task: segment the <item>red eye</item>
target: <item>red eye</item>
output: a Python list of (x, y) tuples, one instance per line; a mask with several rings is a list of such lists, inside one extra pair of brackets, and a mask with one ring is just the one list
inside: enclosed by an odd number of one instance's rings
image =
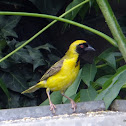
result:
[(84, 48), (84, 45), (80, 45), (80, 48)]

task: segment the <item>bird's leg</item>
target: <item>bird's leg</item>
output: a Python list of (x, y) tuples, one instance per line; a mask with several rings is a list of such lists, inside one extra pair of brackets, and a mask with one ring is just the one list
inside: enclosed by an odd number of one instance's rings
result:
[(74, 113), (77, 107), (76, 103), (74, 102), (75, 101), (65, 95), (64, 92), (61, 92), (62, 96), (63, 96), (70, 100), (72, 107), (71, 107), (74, 111)]
[(50, 89), (48, 88), (47, 87), (46, 91), (49, 101), (50, 106), (50, 110), (54, 113), (55, 113), (56, 106), (51, 102), (50, 95)]

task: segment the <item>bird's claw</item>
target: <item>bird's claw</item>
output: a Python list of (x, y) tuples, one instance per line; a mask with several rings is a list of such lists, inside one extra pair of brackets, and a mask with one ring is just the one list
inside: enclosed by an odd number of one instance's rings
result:
[(54, 114), (55, 112), (56, 106), (52, 103), (50, 105), (50, 112), (51, 110)]
[(72, 100), (71, 103), (72, 107), (71, 107), (74, 111), (74, 113), (77, 107), (76, 103)]

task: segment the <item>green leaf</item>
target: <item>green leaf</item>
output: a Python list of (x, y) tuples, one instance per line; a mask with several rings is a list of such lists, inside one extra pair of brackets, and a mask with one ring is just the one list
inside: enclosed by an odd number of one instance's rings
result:
[(33, 60), (39, 59), (44, 57), (43, 56), (39, 50), (35, 48), (29, 47), (31, 46), (26, 46), (26, 47), (28, 50), (29, 54)]
[(10, 99), (8, 101), (8, 108), (16, 108), (20, 107), (20, 101), (19, 103), (20, 99), (20, 95), (14, 92), (12, 93), (11, 91), (10, 95)]
[(92, 5), (93, 5), (94, 1), (95, 0), (90, 0), (89, 3), (90, 8)]
[(26, 46), (26, 47), (28, 50), (29, 54), (32, 59), (33, 63), (33, 69), (34, 71), (37, 67), (45, 65), (45, 63), (42, 53), (37, 49), (33, 48), (29, 46)]
[(114, 82), (116, 83), (110, 88), (109, 92), (107, 92), (107, 93), (103, 100), (104, 100), (106, 108), (107, 109), (115, 98), (117, 97), (122, 87), (122, 86), (126, 84), (126, 79), (125, 74), (126, 76), (126, 70), (119, 78), (117, 81), (118, 82)]
[(2, 80), (1, 78), (0, 80), (0, 86), (8, 98), (9, 99), (10, 99), (10, 95), (8, 90), (5, 84)]
[(83, 23), (84, 18), (86, 15), (89, 9), (89, 5), (88, 4), (84, 4), (86, 5), (83, 5), (79, 12), (80, 13), (78, 13), (81, 18), (81, 19)]
[(103, 76), (97, 79), (95, 82), (96, 83), (100, 86), (102, 87), (105, 82), (111, 77), (113, 76), (111, 75), (106, 75), (104, 76)]
[(16, 92), (10, 91), (10, 99), (8, 101), (7, 107), (10, 108), (26, 107), (32, 106), (36, 106), (37, 104), (37, 99), (35, 98), (22, 97), (22, 95), (21, 94)]
[(55, 63), (57, 63), (55, 62), (60, 60), (60, 57), (57, 56), (51, 53), (49, 55), (48, 53), (48, 57), (49, 59), (48, 64), (54, 65), (53, 64)]
[(56, 15), (59, 11), (64, 5), (67, 0), (52, 0), (54, 1), (50, 0), (28, 0), (30, 1), (39, 9), (41, 13), (49, 14), (52, 15)]
[[(8, 58), (7, 60), (5, 60), (1, 62), (0, 63), (0, 67), (4, 69), (5, 69), (11, 66), (11, 62)], [(3, 58), (3, 57), (0, 53), (0, 59)]]
[[(28, 63), (33, 64), (33, 71), (38, 67), (44, 65), (45, 65), (45, 63), (42, 53), (38, 50), (27, 45), (26, 47), (21, 49), (11, 56), (12, 59), (17, 63)], [(20, 42), (19, 44), (16, 40), (16, 43), (15, 41), (11, 41), (9, 44), (10, 47), (13, 48), (13, 46), (17, 47), (21, 44), (25, 42)]]
[(1, 38), (0, 41), (0, 52), (6, 47), (7, 43), (5, 39)]
[[(19, 101), (18, 102), (20, 103), (20, 107), (24, 107), (35, 106), (37, 105), (37, 101), (38, 99), (34, 97), (35, 98), (30, 99), (32, 98), (24, 97), (20, 97)], [(14, 102), (16, 101), (11, 101)]]
[(8, 35), (9, 36), (18, 37), (16, 33), (13, 29), (17, 24), (19, 21), (21, 17), (22, 16), (0, 16), (0, 28), (2, 33), (5, 39)]
[(126, 65), (121, 67), (117, 70), (117, 71), (115, 75), (114, 75), (108, 80), (104, 83), (103, 88), (100, 94), (98, 94), (95, 100), (101, 100), (103, 99), (105, 103), (106, 107), (106, 109), (109, 107), (112, 102), (117, 96), (122, 87), (122, 86), (126, 84), (126, 76), (125, 78), (126, 72)]
[(17, 63), (32, 63), (32, 59), (29, 55), (28, 51), (25, 49), (23, 48), (21, 49), (12, 55), (11, 58)]
[[(76, 94), (77, 91), (81, 80), (81, 75), (82, 69), (80, 69), (79, 73), (76, 79), (70, 87), (66, 90), (65, 95), (69, 97), (74, 96), (72, 95)], [(67, 99), (64, 97), (63, 98), (63, 103), (65, 103)]]
[(80, 102), (87, 101), (91, 101), (95, 99), (97, 94), (96, 90), (90, 85), (91, 86), (87, 89), (81, 89), (80, 92)]
[[(83, 6), (79, 7), (71, 12), (64, 17), (71, 20), (73, 20), (81, 8)], [(69, 10), (80, 3), (84, 1), (82, 0), (73, 0), (66, 8), (65, 12)]]
[(20, 92), (20, 93), (26, 89), (28, 88), (28, 86), (26, 82), (26, 80), (24, 76), (24, 74), (22, 74), (18, 68), (14, 69), (13, 71), (9, 72), (2, 72), (1, 75), (0, 75), (4, 83), (6, 84), (7, 88), (11, 89), (13, 91)]
[(115, 57), (116, 53), (114, 52), (118, 49), (114, 48), (110, 48), (106, 50), (104, 52), (98, 56), (98, 58), (99, 58), (107, 62), (109, 66), (110, 65), (112, 68), (116, 69), (116, 62)]
[[(79, 7), (66, 15), (65, 16), (66, 19), (73, 20), (76, 16), (83, 6), (81, 6)], [(65, 12), (66, 12), (75, 6), (84, 1), (82, 0), (73, 0), (66, 8)], [(88, 12), (87, 11), (87, 8), (83, 10), (84, 13)], [(66, 24), (65, 22), (65, 29), (68, 25), (67, 22)], [(86, 3), (85, 7), (87, 5)]]
[(20, 42), (16, 41), (16, 39), (12, 39), (10, 42), (8, 39), (7, 44), (9, 47), (9, 51), (13, 51), (15, 48), (17, 43), (18, 43)]
[(33, 69), (34, 71), (37, 67), (45, 65), (45, 61), (42, 59), (37, 59), (39, 60), (34, 60), (33, 63)]
[(52, 51), (49, 49), (57, 49), (55, 47), (48, 43), (45, 44), (40, 46), (39, 46), (34, 49), (38, 49), (36, 50), (40, 49), (44, 49), (49, 51), (50, 52)]
[(90, 82), (93, 81), (97, 71), (97, 69), (95, 65), (96, 64), (88, 64), (84, 65), (84, 67), (82, 69), (82, 79), (87, 86), (89, 87), (90, 86)]
[[(57, 92), (53, 92), (50, 96), (51, 100), (53, 103), (54, 104), (61, 104), (62, 102), (62, 96), (60, 92), (61, 91), (55, 91)], [(49, 105), (49, 100), (47, 99), (42, 103), (41, 102), (40, 106), (47, 105)]]

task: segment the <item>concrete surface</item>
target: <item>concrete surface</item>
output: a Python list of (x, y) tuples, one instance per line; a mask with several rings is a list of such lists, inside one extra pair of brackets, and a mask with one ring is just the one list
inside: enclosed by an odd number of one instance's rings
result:
[(89, 112), (85, 114), (79, 113), (81, 114), (76, 114), (66, 115), (68, 114), (56, 116), (50, 117), (51, 116), (46, 117), (32, 118), (25, 118), (18, 120), (14, 120), (4, 121), (0, 122), (0, 126), (125, 126), (126, 124), (126, 113), (120, 112), (115, 112), (107, 111), (109, 112), (102, 111), (98, 111), (100, 112)]
[[(50, 111), (50, 107), (48, 106), (42, 106), (30, 107), (18, 108), (12, 109), (8, 109), (0, 110), (0, 121), (11, 120), (15, 120), (24, 118), (28, 117), (32, 118), (36, 118), (48, 116), (52, 116), (68, 114), (69, 115), (73, 113), (73, 109), (71, 109), (71, 104), (58, 104), (60, 105), (56, 105), (56, 113), (54, 114)], [(77, 106), (76, 113), (84, 113), (92, 111), (100, 111), (105, 110), (105, 106), (103, 101), (92, 101), (90, 102), (85, 102), (77, 103)]]
[(117, 111), (126, 112), (126, 100), (115, 100), (112, 104), (110, 108), (112, 109), (110, 110)]
[[(29, 107), (22, 108), (10, 109), (0, 110), (0, 126), (125, 126), (126, 124), (126, 112), (110, 111), (105, 111), (105, 106), (103, 101), (90, 101), (92, 102), (87, 102), (77, 103), (78, 108), (77, 109), (75, 113), (73, 113), (73, 110), (69, 107), (71, 107), (70, 104), (56, 105), (57, 109), (56, 110), (56, 114), (52, 114), (49, 109), (49, 106), (45, 106)], [(111, 108), (114, 108), (114, 110), (118, 110), (116, 109), (123, 111), (123, 108), (119, 109), (119, 106), (123, 104), (125, 108), (126, 104), (126, 102), (121, 100), (117, 101), (113, 102)]]

